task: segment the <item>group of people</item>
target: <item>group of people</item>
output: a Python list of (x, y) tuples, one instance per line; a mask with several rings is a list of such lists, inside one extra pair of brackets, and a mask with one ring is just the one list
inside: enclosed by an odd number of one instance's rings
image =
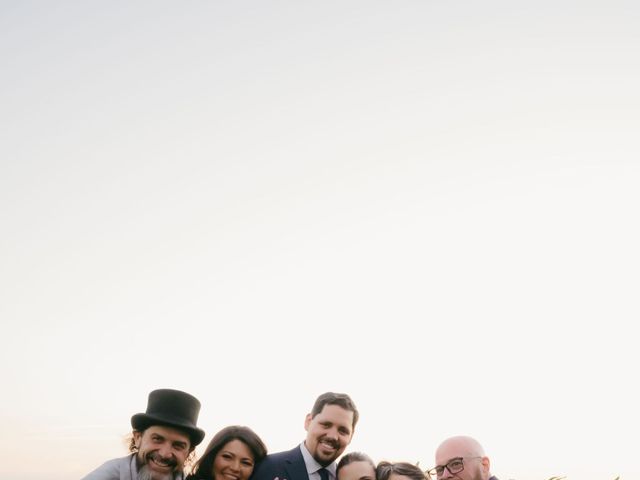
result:
[[(480, 444), (473, 438), (466, 436), (451, 437), (441, 443), (435, 453), (435, 467), (425, 472), (411, 463), (382, 461), (377, 466), (369, 456), (360, 452), (352, 452), (340, 457), (351, 441), (359, 416), (358, 409), (347, 394), (328, 392), (320, 395), (305, 418), (304, 426), (307, 433), (304, 441), (291, 450), (267, 455), (266, 445), (253, 430), (244, 426), (229, 426), (215, 434), (200, 458), (194, 461), (195, 447), (204, 440), (205, 432), (196, 425), (201, 404), (194, 396), (178, 390), (160, 389), (149, 394), (146, 412), (136, 414), (131, 418), (132, 434), (129, 447), (130, 455), (108, 461), (81, 480), (449, 480), (497, 480), (490, 472), (490, 461)], [(189, 473), (184, 475), (185, 466), (190, 464)]]

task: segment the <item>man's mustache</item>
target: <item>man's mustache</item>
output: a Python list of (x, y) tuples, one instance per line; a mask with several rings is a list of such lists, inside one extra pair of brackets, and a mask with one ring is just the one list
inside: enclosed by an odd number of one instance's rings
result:
[(155, 452), (151, 452), (145, 456), (146, 464), (151, 460), (158, 464), (174, 468), (177, 466), (177, 460), (173, 457), (162, 457), (159, 453)]
[(340, 446), (339, 442), (336, 440), (327, 438), (323, 438), (322, 441), (323, 443), (327, 443), (331, 445), (333, 448), (338, 449)]

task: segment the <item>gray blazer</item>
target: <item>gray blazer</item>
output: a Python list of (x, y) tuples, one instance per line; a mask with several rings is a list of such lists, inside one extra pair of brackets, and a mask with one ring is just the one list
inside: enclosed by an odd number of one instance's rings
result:
[[(138, 475), (136, 458), (136, 454), (134, 453), (125, 457), (109, 460), (99, 467), (81, 479), (82, 480), (137, 480)], [(174, 475), (174, 480), (183, 480), (183, 475), (181, 472)]]

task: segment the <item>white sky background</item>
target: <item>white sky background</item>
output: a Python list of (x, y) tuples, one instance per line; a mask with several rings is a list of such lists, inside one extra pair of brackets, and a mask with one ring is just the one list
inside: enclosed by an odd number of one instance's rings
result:
[(0, 474), (15, 480), (79, 478), (105, 460), (126, 454), (122, 441), (132, 414), (145, 410), (148, 391), (160, 387), (182, 388), (203, 401), (200, 424), (210, 435), (227, 424), (252, 426), (274, 451), (290, 448), (304, 438), (303, 420), (316, 396), (326, 390), (347, 391), (363, 414), (350, 449), (364, 450), (376, 459), (409, 460), (430, 468), (437, 443), (451, 434), (468, 433), (483, 443), (501, 480), (535, 480), (566, 474), (569, 480), (638, 479), (638, 351), (633, 321), (638, 319), (640, 167), (639, 162), (640, 8), (636, 2), (499, 1), (315, 2), (40, 2), (0, 1), (0, 145), (0, 315), (2, 319)]

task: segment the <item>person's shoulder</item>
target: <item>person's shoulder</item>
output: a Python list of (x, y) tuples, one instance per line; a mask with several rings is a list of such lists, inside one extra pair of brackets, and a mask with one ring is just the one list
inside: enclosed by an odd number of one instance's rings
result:
[(252, 478), (252, 480), (262, 480), (266, 478), (270, 480), (281, 474), (280, 470), (283, 465), (293, 459), (298, 455), (301, 455), (298, 445), (291, 450), (273, 453), (266, 456), (257, 466)]
[(130, 460), (130, 456), (126, 456), (109, 460), (104, 463), (81, 479), (82, 480), (101, 480), (120, 479), (120, 471), (123, 465), (128, 465)]
[(279, 459), (285, 459), (290, 457), (293, 456), (301, 455), (300, 448), (299, 444), (298, 446), (294, 447), (293, 449), (274, 453), (273, 454), (269, 454), (266, 458)]

